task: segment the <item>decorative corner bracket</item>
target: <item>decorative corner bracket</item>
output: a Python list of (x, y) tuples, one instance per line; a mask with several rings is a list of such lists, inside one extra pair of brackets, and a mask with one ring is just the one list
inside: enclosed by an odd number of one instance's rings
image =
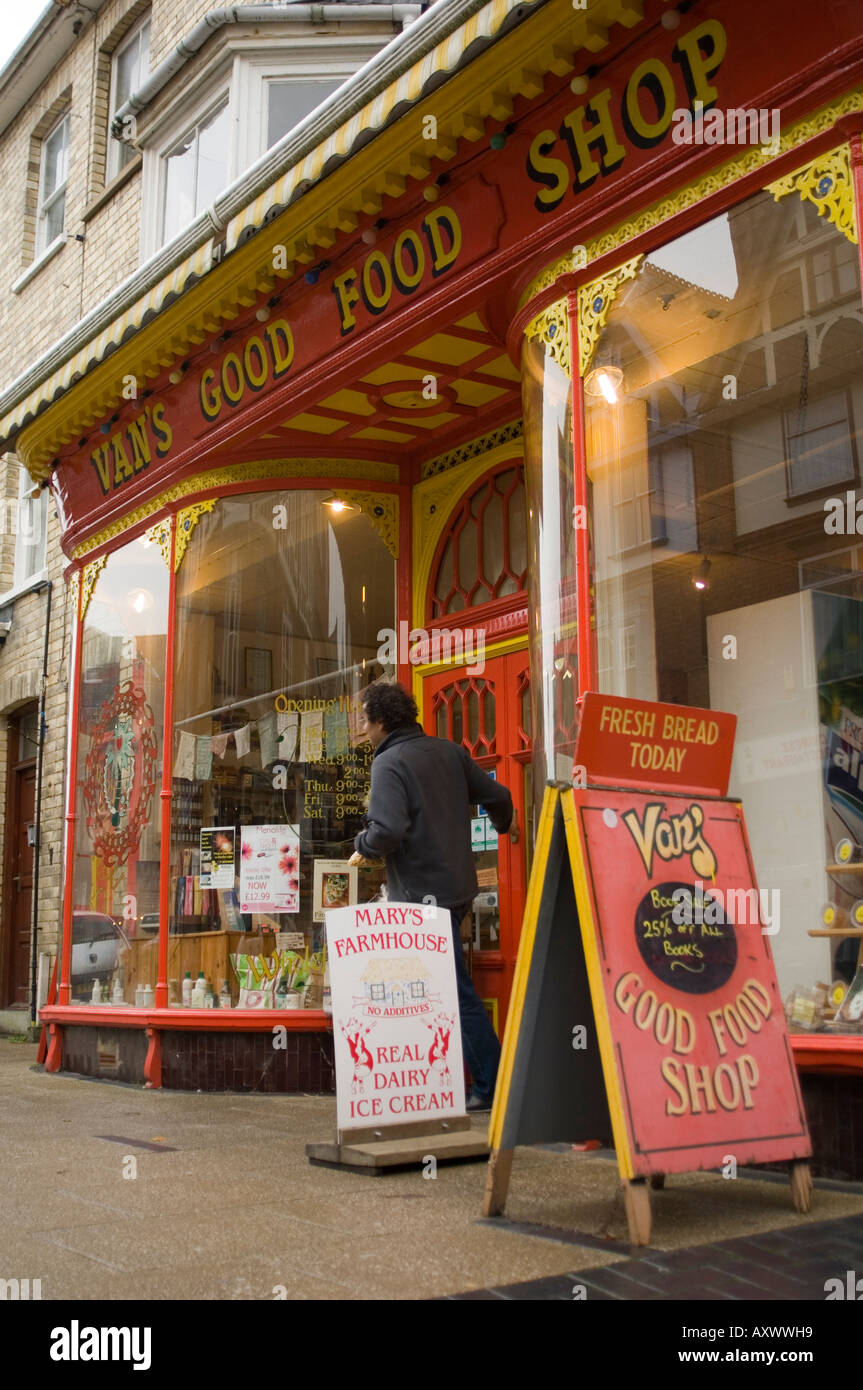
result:
[(172, 518), (168, 515), (146, 531), (145, 537), (149, 542), (158, 544), (163, 559), (166, 567), (170, 568), (171, 560), (171, 532)]
[(644, 256), (639, 254), (602, 276), (578, 289), (579, 370), (582, 377), (587, 374), (600, 336), (605, 326), (609, 312), (623, 283), (634, 278)]
[(214, 511), (218, 498), (211, 498), (200, 502), (197, 502), (181, 510), (177, 513), (174, 564), (174, 571), (178, 572), (190, 541), (192, 533), (201, 515)]
[(107, 555), (104, 554), (87, 563), (81, 572), (81, 589), (80, 618), (83, 623), (99, 575), (107, 563)]
[(399, 500), (396, 495), (382, 492), (364, 492), (335, 488), (334, 497), (346, 504), (356, 506), (366, 515), (394, 558), (398, 560), (399, 548)]
[(534, 340), (544, 343), (552, 360), (556, 362), (567, 375), (571, 378), (571, 352), (569, 322), (568, 299), (564, 296), (550, 305), (528, 324), (525, 334)]
[(858, 236), (856, 225), (854, 189), (850, 166), (849, 147), (845, 144), (824, 155), (819, 156), (810, 163), (765, 186), (776, 202), (795, 191), (801, 200), (811, 202), (820, 216), (825, 217), (852, 243), (857, 244)]
[(69, 597), (72, 607), (72, 615), (74, 620), (77, 620), (78, 614), (80, 587), (80, 570), (76, 568), (69, 577)]

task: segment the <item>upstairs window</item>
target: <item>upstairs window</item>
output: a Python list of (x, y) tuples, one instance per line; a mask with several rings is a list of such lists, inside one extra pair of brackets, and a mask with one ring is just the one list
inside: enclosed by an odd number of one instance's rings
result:
[(265, 136), (265, 149), (271, 148), (341, 85), (341, 80), (298, 80), (269, 78), (264, 80), (265, 110), (266, 123)]
[(37, 215), (36, 254), (38, 258), (63, 232), (68, 168), (70, 119), (68, 112), (59, 121), (42, 141)]
[(163, 157), (162, 243), (168, 242), (210, 204), (228, 183), (228, 145), (229, 129), (227, 96), (223, 98), (185, 134)]
[(111, 59), (111, 81), (108, 126), (109, 133), (106, 175), (106, 181), (110, 182), (135, 156), (137, 152), (132, 144), (115, 139), (110, 134), (111, 124), (117, 113), (142, 85), (149, 72), (150, 32), (150, 21), (148, 17), (120, 44)]
[(46, 561), (46, 541), (49, 492), (45, 489), (37, 490), (25, 468), (20, 468), (17, 506), (13, 589), (21, 588), (44, 569)]

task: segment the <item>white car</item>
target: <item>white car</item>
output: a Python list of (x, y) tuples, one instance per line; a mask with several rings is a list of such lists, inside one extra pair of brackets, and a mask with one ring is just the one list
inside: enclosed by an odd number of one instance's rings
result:
[(73, 989), (80, 991), (98, 978), (103, 984), (109, 983), (119, 961), (120, 953), (128, 947), (129, 942), (118, 921), (106, 914), (84, 910), (75, 910), (73, 914), (71, 981)]

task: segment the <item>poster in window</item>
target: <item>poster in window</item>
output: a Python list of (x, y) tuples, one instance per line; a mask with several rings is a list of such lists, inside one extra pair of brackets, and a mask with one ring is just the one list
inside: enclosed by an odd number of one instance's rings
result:
[(233, 826), (202, 827), (200, 831), (200, 888), (233, 889), (235, 877), (235, 830)]
[(317, 859), (314, 863), (314, 881), (313, 890), (314, 904), (313, 921), (318, 922), (325, 921), (326, 910), (356, 905), (358, 898), (358, 867), (350, 865), (349, 860), (339, 860)]
[(245, 826), (241, 828), (240, 885), (240, 912), (245, 913), (296, 913), (299, 909), (299, 827), (284, 824)]

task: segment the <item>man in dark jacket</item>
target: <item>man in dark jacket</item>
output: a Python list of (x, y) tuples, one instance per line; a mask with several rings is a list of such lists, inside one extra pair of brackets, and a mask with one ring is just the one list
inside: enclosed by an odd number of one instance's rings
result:
[(401, 685), (380, 683), (368, 688), (361, 697), (366, 733), (374, 751), (366, 828), (354, 839), (358, 857), (386, 860), (388, 894), (392, 900), (419, 903), (430, 900), (450, 911), (453, 928), (463, 1051), (474, 1084), (467, 1110), (489, 1109), (492, 1101), (501, 1049), (488, 1015), (475, 990), (465, 964), (459, 928), (478, 888), (470, 839), (470, 806), (476, 802), (485, 808), (497, 832), (506, 833), (512, 821), (513, 803), (508, 789), (483, 771), (461, 745), (426, 735), (417, 721), (417, 705)]

